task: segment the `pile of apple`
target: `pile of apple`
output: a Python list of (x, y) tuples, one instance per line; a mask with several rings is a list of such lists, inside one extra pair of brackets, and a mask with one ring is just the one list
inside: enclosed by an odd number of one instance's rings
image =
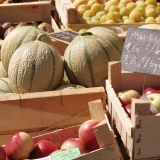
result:
[(79, 130), (78, 131), (78, 137), (76, 138), (72, 138), (72, 137), (67, 139), (61, 144), (60, 148), (58, 148), (55, 143), (45, 139), (39, 140), (39, 141), (35, 143), (34, 140), (28, 133), (24, 132), (17, 132), (11, 136), (10, 140), (8, 142), (5, 146), (0, 146), (0, 160), (15, 160), (32, 159), (36, 159), (43, 158), (49, 156), (58, 152), (61, 152), (65, 150), (78, 147), (80, 151), (81, 155), (84, 154), (88, 153), (99, 148), (99, 145), (97, 141), (96, 137), (94, 133), (93, 127), (97, 125), (100, 121), (99, 121), (95, 119), (85, 121), (82, 125), (81, 123)]
[(79, 23), (98, 24), (102, 24), (123, 23), (149, 23), (153, 23), (160, 22), (160, 3), (156, 0), (109, 0), (105, 2), (104, 0), (72, 0), (72, 1), (76, 8), (79, 16)]
[(143, 94), (142, 94), (139, 93), (135, 90), (125, 90), (120, 92), (119, 91), (117, 95), (122, 105), (122, 106), (130, 118), (131, 116), (131, 104), (132, 98), (140, 99), (142, 95), (144, 94), (155, 108), (157, 112), (158, 113), (153, 113), (151, 109), (150, 111), (150, 115), (160, 115), (160, 91), (159, 89), (151, 88), (153, 87), (148, 87), (144, 89)]

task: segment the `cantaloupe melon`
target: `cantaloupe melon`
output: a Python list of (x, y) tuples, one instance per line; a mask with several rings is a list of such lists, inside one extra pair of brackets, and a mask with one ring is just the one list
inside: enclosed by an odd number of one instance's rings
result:
[(20, 93), (37, 92), (53, 90), (60, 86), (61, 83), (63, 78), (64, 68), (64, 64), (61, 56), (57, 49), (51, 45), (41, 41), (40, 40), (42, 36), (46, 36), (44, 34), (40, 34), (37, 39), (37, 40), (26, 43), (22, 45), (16, 50), (12, 56), (9, 64), (8, 75), (12, 89), (14, 93)]
[[(23, 44), (32, 41), (36, 40), (37, 36), (41, 33), (45, 33), (43, 31), (35, 27), (31, 26), (21, 26), (16, 28), (11, 32), (10, 32), (4, 40), (1, 49), (1, 60), (3, 65), (6, 72), (7, 74), (8, 72), (8, 68), (10, 59), (13, 54), (17, 48), (21, 46)], [(52, 42), (49, 36), (47, 34), (40, 40), (49, 44), (52, 44)]]
[(10, 85), (10, 81), (9, 78), (0, 78), (0, 94), (13, 93)]
[(8, 76), (5, 70), (4, 69), (2, 62), (0, 60), (0, 78), (7, 78)]
[(108, 62), (113, 61), (120, 61), (124, 43), (118, 35), (113, 31), (112, 30), (101, 27), (96, 27), (94, 28), (88, 29), (87, 31), (77, 36), (67, 47), (64, 54), (65, 64), (65, 69), (68, 77), (72, 84), (78, 84), (86, 87), (90, 87), (105, 86), (105, 81), (108, 77)]

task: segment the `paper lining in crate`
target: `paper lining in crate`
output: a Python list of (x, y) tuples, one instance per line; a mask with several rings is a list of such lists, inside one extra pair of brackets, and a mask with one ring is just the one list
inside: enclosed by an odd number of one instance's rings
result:
[[(99, 124), (94, 127), (94, 131), (100, 148), (98, 149), (85, 154), (83, 154), (77, 157), (71, 159), (78, 160), (123, 160), (123, 158), (120, 151), (116, 141), (115, 136), (106, 116), (102, 102), (99, 98), (98, 100), (88, 102), (89, 109), (90, 113), (90, 119), (96, 119), (102, 122), (99, 123)], [(51, 132), (50, 132), (33, 137), (35, 142), (35, 143), (43, 139), (46, 139), (52, 142), (58, 146), (59, 148), (61, 145), (66, 139), (71, 138), (78, 138), (78, 132), (80, 125), (76, 125), (67, 128), (61, 129)], [(52, 159), (49, 156), (48, 159), (46, 158), (48, 160)]]
[(133, 99), (132, 102), (131, 118), (127, 115), (117, 95), (118, 92), (125, 90), (133, 89), (141, 93), (143, 92), (144, 82), (144, 75), (145, 77), (145, 87), (160, 87), (160, 76), (139, 73), (123, 71), (121, 69), (121, 62), (109, 62), (109, 77), (106, 81), (106, 87), (108, 102), (108, 108), (110, 115), (110, 122), (113, 128), (114, 124), (125, 147), (125, 151), (127, 151), (127, 155), (129, 155), (130, 159), (138, 160), (139, 159), (145, 159), (149, 160), (156, 159), (160, 159), (160, 154), (159, 150), (160, 146), (160, 137), (159, 139), (160, 131), (160, 117), (158, 116), (150, 115), (150, 102), (139, 99)]
[(20, 130), (25, 131), (29, 133), (34, 133), (35, 135), (40, 131), (44, 130), (49, 127), (51, 127), (54, 129), (58, 128), (62, 128), (82, 123), (85, 120), (89, 119), (88, 102), (98, 99), (101, 99), (105, 109), (106, 101), (106, 93), (103, 87), (95, 87), (91, 88), (85, 88), (65, 90), (50, 91), (30, 93), (20, 94), (1, 94), (0, 97), (0, 144), (5, 144), (9, 136), (15, 132)]

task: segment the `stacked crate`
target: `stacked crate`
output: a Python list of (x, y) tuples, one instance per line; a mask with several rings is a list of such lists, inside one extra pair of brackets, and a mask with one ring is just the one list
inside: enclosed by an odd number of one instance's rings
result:
[[(74, 160), (119, 160), (123, 160), (123, 157), (117, 144), (117, 143), (114, 132), (113, 131), (109, 123), (108, 124), (108, 119), (104, 110), (103, 104), (101, 100), (100, 99), (96, 99), (98, 100), (88, 102), (89, 111), (90, 115), (90, 119), (96, 119), (100, 121), (100, 123), (93, 128), (93, 129), (99, 145), (100, 147), (99, 149), (92, 151), (88, 153), (83, 154), (75, 158), (71, 158)], [(78, 138), (78, 132), (80, 125), (76, 125), (70, 127), (58, 130), (44, 134), (34, 137), (34, 141), (37, 142), (41, 140), (47, 139), (55, 144), (59, 147), (60, 147), (62, 143), (66, 140), (70, 138)]]
[(143, 85), (146, 87), (160, 87), (159, 80), (160, 82), (160, 76), (146, 74), (146, 79), (144, 84), (144, 74), (124, 71), (121, 70), (121, 62), (110, 62), (109, 67), (109, 77), (106, 81), (106, 89), (108, 97), (108, 108), (110, 116), (110, 122), (112, 127), (117, 131), (117, 135), (119, 135), (119, 139), (123, 146), (123, 150), (127, 159), (140, 160), (144, 159), (149, 160), (156, 159), (160, 159), (160, 154), (159, 150), (160, 146), (160, 142), (159, 138), (160, 132), (160, 117), (158, 116), (150, 115), (150, 102), (139, 99), (133, 99), (132, 102), (131, 119), (127, 114), (122, 106), (121, 102), (117, 96), (117, 93), (124, 90), (128, 90), (132, 89), (137, 91), (142, 94), (143, 90)]

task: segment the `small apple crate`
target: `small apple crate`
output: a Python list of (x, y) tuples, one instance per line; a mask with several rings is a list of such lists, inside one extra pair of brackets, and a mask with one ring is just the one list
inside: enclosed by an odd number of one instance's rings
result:
[[(129, 118), (117, 96), (117, 93), (123, 90), (133, 89), (141, 93), (143, 92), (143, 87), (156, 87), (160, 87), (160, 76), (139, 73), (123, 71), (121, 69), (121, 62), (109, 62), (109, 77), (106, 81), (106, 88), (108, 99), (108, 109), (110, 118), (110, 123), (113, 128), (118, 132), (119, 138), (122, 143), (124, 147), (123, 148), (124, 154), (127, 158), (126, 159), (138, 160), (138, 159), (142, 160), (143, 159), (149, 160), (156, 159), (160, 159), (160, 154), (159, 150), (160, 146), (160, 137), (159, 139), (160, 131), (160, 116), (150, 115), (150, 102), (139, 99), (132, 99), (132, 103), (131, 118)], [(144, 76), (146, 76), (145, 79), (145, 84), (144, 81)]]
[[(98, 100), (88, 102), (89, 109), (90, 115), (90, 119), (97, 119), (102, 122), (99, 123), (99, 124), (94, 127), (94, 131), (98, 142), (100, 147), (100, 149), (98, 149), (89, 153), (87, 153), (72, 159), (73, 160), (123, 160), (123, 158), (119, 148), (116, 141), (114, 133), (109, 123), (108, 124), (108, 119), (104, 110), (103, 107), (102, 101), (100, 99), (96, 99)], [(74, 126), (68, 127), (63, 129), (55, 130), (57, 131), (50, 132), (33, 137), (35, 142), (46, 139), (56, 144), (59, 148), (61, 145), (66, 139), (71, 138), (78, 138), (78, 132), (80, 125), (76, 125)]]
[(40, 92), (21, 94), (0, 94), (0, 115), (1, 119), (0, 124), (0, 144), (5, 144), (11, 134), (15, 133), (17, 131), (25, 131), (29, 133), (36, 135), (41, 131), (45, 133), (47, 129), (54, 129), (67, 127), (79, 124), (90, 118), (88, 107), (88, 102), (94, 100), (101, 99), (105, 109), (106, 103), (106, 93), (104, 87), (94, 87), (92, 88), (85, 88), (65, 90), (60, 90)]

